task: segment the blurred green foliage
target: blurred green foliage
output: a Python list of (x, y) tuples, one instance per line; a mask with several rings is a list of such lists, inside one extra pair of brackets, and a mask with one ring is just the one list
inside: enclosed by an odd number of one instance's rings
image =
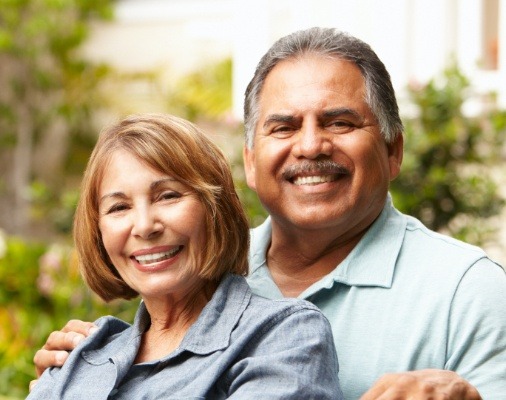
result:
[(0, 139), (0, 210), (1, 224), (12, 232), (25, 235), (30, 234), (35, 219), (30, 215), (31, 199), (28, 193), (33, 180), (37, 180), (58, 194), (74, 184), (75, 172), (80, 175), (86, 162), (89, 148), (93, 146), (96, 131), (91, 116), (104, 102), (99, 85), (110, 71), (106, 65), (94, 65), (83, 58), (79, 51), (81, 45), (88, 37), (90, 21), (112, 18), (112, 0), (3, 0), (0, 7)]
[(434, 78), (428, 84), (410, 89), (411, 99), (418, 111), (417, 117), (404, 120), (406, 130), (404, 158), (400, 176), (391, 183), (391, 192), (396, 205), (401, 211), (418, 218), (435, 231), (445, 230), (455, 237), (477, 244), (483, 244), (493, 232), (491, 225), (486, 223), (486, 219), (499, 213), (504, 205), (504, 201), (498, 193), (497, 182), (491, 175), (492, 167), (499, 166), (502, 146), (506, 133), (506, 112), (494, 110), (471, 117), (465, 116), (462, 111), (463, 105), (468, 95), (469, 82), (455, 66), (446, 70), (441, 77)]
[(28, 392), (28, 384), (35, 376), (34, 368), (32, 360), (36, 349), (40, 348), (51, 331), (61, 329), (70, 318), (76, 318), (93, 321), (101, 315), (112, 314), (131, 322), (139, 301), (119, 301), (105, 304), (87, 289), (83, 283), (78, 270), (75, 255), (71, 246), (59, 244), (50, 245), (25, 241), (16, 237), (8, 237), (0, 233), (0, 394), (13, 398), (25, 398)]
[(200, 69), (187, 75), (177, 82), (167, 96), (167, 108), (173, 113), (194, 122), (198, 118), (218, 119), (228, 112), (229, 112), (232, 106), (232, 60), (228, 58), (215, 64), (207, 65)]

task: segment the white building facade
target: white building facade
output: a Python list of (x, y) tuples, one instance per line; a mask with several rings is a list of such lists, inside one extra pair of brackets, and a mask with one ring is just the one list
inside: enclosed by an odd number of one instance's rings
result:
[(476, 98), (469, 101), (470, 112), (479, 110), (479, 94), (494, 92), (497, 96), (497, 106), (506, 109), (506, 0), (275, 0), (121, 0), (117, 2), (116, 21), (112, 24), (97, 26), (85, 50), (90, 57), (110, 63), (120, 70), (141, 71), (156, 68), (163, 69), (172, 77), (188, 72), (214, 60), (233, 57), (233, 113), (239, 120), (242, 116), (242, 106), (244, 90), (260, 57), (276, 39), (293, 31), (313, 26), (335, 27), (348, 32), (370, 44), (384, 62), (391, 75), (394, 86), (401, 99), (403, 90), (411, 83), (423, 83), (439, 74), (454, 61), (465, 75), (470, 78)]

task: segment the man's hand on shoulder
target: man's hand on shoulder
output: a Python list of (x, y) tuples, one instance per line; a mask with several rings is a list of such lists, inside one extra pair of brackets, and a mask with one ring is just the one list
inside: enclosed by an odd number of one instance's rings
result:
[(424, 370), (387, 374), (383, 376), (375, 383), (373, 387), (362, 396), (361, 400), (387, 399), (406, 400), (427, 399), (440, 400), (480, 400), (482, 399), (475, 387), (454, 372), (443, 370), (428, 369)]
[[(76, 320), (71, 320), (59, 331), (55, 331), (51, 333), (43, 347), (37, 351), (34, 357), (34, 361), (37, 377), (41, 376), (45, 369), (52, 367), (57, 367), (62, 366), (68, 357), (70, 351), (74, 349), (82, 340), (94, 332), (97, 328), (93, 323)], [(36, 383), (36, 379), (30, 383), (30, 391)]]

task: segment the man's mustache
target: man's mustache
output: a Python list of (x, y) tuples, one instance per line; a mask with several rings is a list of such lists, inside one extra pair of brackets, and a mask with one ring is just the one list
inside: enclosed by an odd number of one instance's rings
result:
[(293, 179), (295, 176), (304, 174), (315, 173), (321, 175), (330, 175), (337, 174), (346, 175), (350, 174), (349, 169), (342, 164), (336, 162), (331, 160), (316, 160), (314, 161), (303, 161), (297, 164), (294, 164), (286, 167), (282, 173), (282, 178), (289, 180)]

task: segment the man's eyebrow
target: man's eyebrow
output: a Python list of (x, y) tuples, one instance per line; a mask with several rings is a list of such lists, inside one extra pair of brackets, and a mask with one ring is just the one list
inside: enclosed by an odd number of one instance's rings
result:
[(322, 114), (320, 118), (324, 120), (342, 116), (351, 116), (358, 119), (362, 121), (364, 118), (362, 115), (355, 110), (351, 108), (347, 108), (343, 107), (344, 108), (339, 108), (327, 110), (325, 110)]
[(263, 125), (263, 128), (265, 128), (271, 124), (274, 123), (292, 123), (297, 120), (296, 119), (295, 117), (291, 115), (281, 114), (270, 114), (266, 119)]

